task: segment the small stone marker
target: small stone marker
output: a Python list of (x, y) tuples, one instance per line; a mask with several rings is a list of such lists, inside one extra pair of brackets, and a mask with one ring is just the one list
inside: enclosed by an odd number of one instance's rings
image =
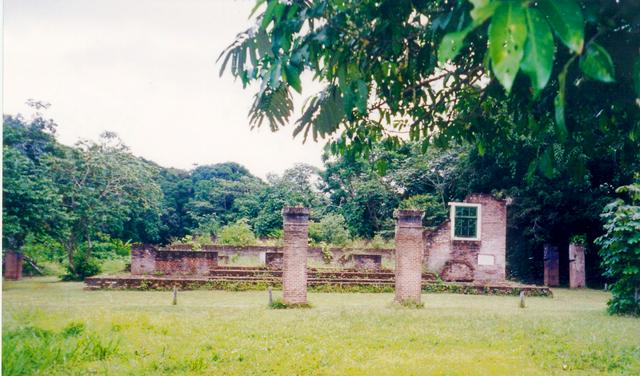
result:
[(608, 283), (605, 282), (604, 287), (604, 291), (608, 291)]
[(268, 288), (269, 302), (270, 307), (273, 303), (272, 292), (272, 288), (270, 285)]
[(525, 299), (525, 295), (526, 297), (525, 291), (521, 291), (519, 297), (520, 295), (520, 302), (519, 304), (520, 308), (526, 308)]
[(176, 286), (174, 286), (173, 291), (173, 298), (172, 305), (177, 305), (177, 293), (178, 291)]

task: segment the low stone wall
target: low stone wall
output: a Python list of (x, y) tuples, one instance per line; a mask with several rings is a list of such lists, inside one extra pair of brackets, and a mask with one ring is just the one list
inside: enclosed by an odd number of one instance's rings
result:
[[(242, 246), (212, 245), (204, 246), (202, 250), (193, 250), (190, 245), (179, 245), (164, 249), (159, 249), (152, 245), (137, 244), (132, 247), (131, 256), (131, 275), (140, 275), (164, 274), (171, 275), (192, 275), (201, 276), (208, 275), (211, 269), (216, 267), (220, 264), (226, 264), (235, 257), (248, 257), (255, 258), (257, 263), (277, 269), (282, 268), (283, 247), (275, 246)], [(367, 270), (380, 270), (383, 260), (393, 262), (395, 253), (394, 249), (367, 249), (333, 248), (324, 250), (319, 247), (308, 247), (307, 258), (317, 263), (338, 268), (351, 268)]]
[[(277, 289), (282, 288), (281, 279), (273, 280), (221, 280), (191, 277), (187, 278), (181, 277), (127, 276), (129, 277), (106, 276), (85, 278), (86, 290), (171, 290), (175, 287), (181, 290), (190, 290), (199, 289), (237, 291), (256, 290), (264, 291), (270, 286)], [(511, 283), (505, 284), (452, 283), (448, 282), (423, 281), (421, 285), (421, 293), (450, 293), (488, 295), (506, 295), (517, 296), (523, 291), (529, 296), (553, 297), (552, 291), (547, 286), (536, 286)], [(388, 293), (393, 291), (393, 280), (389, 283), (373, 282), (360, 280), (348, 283), (328, 280), (321, 281), (309, 281), (307, 290), (315, 292), (363, 292), (367, 293), (382, 292)]]
[[(308, 260), (318, 263), (323, 263), (328, 266), (343, 267), (356, 267), (355, 255), (362, 255), (379, 256), (380, 262), (385, 261), (393, 264), (395, 256), (395, 249), (389, 249), (348, 248), (334, 248), (324, 249), (320, 247), (308, 247)], [(229, 260), (235, 257), (245, 256), (246, 257), (254, 257), (262, 263), (266, 263), (265, 254), (270, 253), (283, 253), (283, 246), (239, 246), (217, 245), (210, 245), (202, 247), (204, 251), (216, 251), (220, 257), (225, 257)]]
[(209, 251), (200, 251), (171, 249), (159, 250), (153, 247), (147, 246), (133, 248), (131, 254), (131, 275), (147, 275), (151, 274), (162, 275), (206, 276), (218, 265), (218, 256), (217, 252)]

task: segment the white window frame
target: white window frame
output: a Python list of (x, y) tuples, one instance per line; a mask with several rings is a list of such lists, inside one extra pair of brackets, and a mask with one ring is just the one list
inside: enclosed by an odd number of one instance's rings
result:
[[(474, 203), (454, 202), (449, 202), (450, 208), (451, 236), (452, 240), (475, 241), (481, 241), (481, 233), (482, 205)], [(476, 237), (459, 237), (455, 236), (455, 207), (477, 207), (476, 235)]]

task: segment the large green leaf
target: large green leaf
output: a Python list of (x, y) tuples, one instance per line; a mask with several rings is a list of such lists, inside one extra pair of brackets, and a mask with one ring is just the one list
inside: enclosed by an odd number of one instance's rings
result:
[(545, 87), (550, 77), (552, 70), (554, 57), (555, 47), (552, 34), (550, 28), (542, 15), (535, 9), (529, 8), (525, 11), (527, 27), (527, 40), (525, 45), (524, 56), (523, 60), (521, 64), (521, 68), (530, 78), (534, 91), (537, 93)]
[(538, 7), (551, 25), (559, 38), (568, 48), (577, 53), (581, 53), (584, 45), (584, 20), (580, 6), (573, 0), (538, 0)]
[(524, 46), (527, 35), (526, 23), (524, 10), (519, 3), (509, 1), (501, 4), (496, 10), (492, 18), (489, 30), (489, 50), (491, 58), (493, 71), (498, 80), (509, 93), (524, 54)]
[(469, 0), (474, 6), (470, 13), (470, 14), (476, 25), (480, 25), (490, 17), (491, 17), (500, 3), (495, 0)]
[(493, 0), (469, 0), (474, 5), (474, 9), (470, 12), (473, 22), (463, 29), (455, 32), (451, 32), (445, 35), (440, 44), (438, 50), (438, 62), (443, 63), (453, 59), (457, 56), (464, 43), (466, 36), (473, 30), (493, 15), (500, 2)]
[(301, 93), (302, 87), (301, 89), (300, 71), (294, 66), (290, 64), (286, 64), (284, 67), (284, 70), (287, 82), (291, 87), (299, 93)]
[(445, 35), (440, 44), (438, 50), (438, 58), (439, 62), (444, 63), (455, 58), (458, 54), (463, 45), (464, 40), (469, 33), (473, 29), (473, 25), (469, 25), (468, 27), (460, 31), (454, 32), (449, 33)]
[(587, 46), (585, 54), (581, 56), (579, 64), (581, 70), (586, 76), (592, 79), (604, 82), (614, 82), (615, 80), (614, 66), (610, 55), (602, 46), (594, 42), (590, 42)]

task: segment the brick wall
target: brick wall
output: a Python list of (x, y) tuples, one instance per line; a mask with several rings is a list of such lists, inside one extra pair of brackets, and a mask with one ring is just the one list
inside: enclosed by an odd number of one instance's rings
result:
[(308, 228), (309, 210), (306, 208), (294, 207), (285, 207), (283, 210), (284, 243), (283, 258), (283, 299), (285, 304), (307, 304), (307, 271), (306, 267), (308, 248)]
[(148, 245), (134, 244), (131, 251), (131, 275), (140, 275), (151, 274), (156, 271), (155, 259), (156, 255), (156, 248)]
[[(451, 221), (447, 220), (434, 230), (425, 231), (425, 264), (430, 271), (440, 274), (444, 280), (453, 281), (469, 281), (494, 282), (504, 281), (506, 276), (506, 201), (498, 200), (489, 195), (481, 194), (473, 194), (466, 197), (464, 203), (481, 204), (480, 217), (480, 240), (453, 240), (451, 233)], [(493, 265), (479, 265), (478, 258), (481, 254), (484, 259), (493, 259)]]
[(422, 221), (423, 211), (415, 210), (399, 210), (395, 213), (397, 218), (396, 225), (396, 232), (395, 236), (396, 250), (395, 287), (395, 300), (400, 303), (409, 301), (419, 303), (421, 295), (423, 255), (424, 250)]
[(5, 279), (10, 280), (18, 280), (22, 278), (23, 257), (21, 253), (16, 252), (12, 251), (5, 251), (4, 260), (4, 271), (3, 269)]
[(131, 275), (138, 275), (160, 274), (169, 275), (185, 275), (204, 276), (209, 275), (210, 271), (217, 266), (217, 252), (209, 251), (197, 251), (171, 248), (173, 249), (158, 250), (152, 246), (144, 245), (133, 245), (131, 253)]
[(569, 244), (569, 282), (570, 288), (582, 288), (586, 286), (585, 271), (585, 261), (584, 246), (575, 244)]
[(209, 275), (211, 270), (217, 266), (217, 253), (210, 251), (205, 252), (201, 251), (173, 250), (161, 250), (156, 252), (155, 262), (156, 268), (156, 273), (163, 273), (167, 275), (182, 275), (205, 276)]

